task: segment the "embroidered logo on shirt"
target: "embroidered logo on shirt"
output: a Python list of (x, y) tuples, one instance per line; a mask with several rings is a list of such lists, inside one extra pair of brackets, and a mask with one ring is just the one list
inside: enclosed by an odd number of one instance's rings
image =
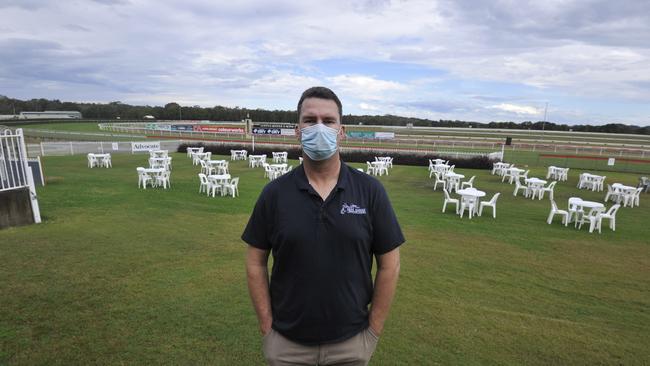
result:
[(354, 204), (350, 204), (344, 203), (343, 204), (340, 211), (341, 215), (348, 214), (366, 215), (366, 208), (362, 208)]

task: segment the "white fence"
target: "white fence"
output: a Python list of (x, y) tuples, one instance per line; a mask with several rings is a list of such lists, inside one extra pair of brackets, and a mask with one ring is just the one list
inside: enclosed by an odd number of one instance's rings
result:
[(40, 213), (36, 193), (35, 186), (31, 170), (28, 166), (27, 156), (22, 129), (16, 129), (15, 131), (5, 130), (0, 133), (0, 191), (5, 191), (17, 189), (28, 188), (30, 192), (30, 198), (34, 220), (37, 224), (41, 222)]
[[(35, 144), (27, 144), (27, 155), (31, 157), (42, 156), (54, 156), (73, 155), (93, 153), (132, 153), (132, 142), (102, 142), (70, 141), (68, 142), (43, 142)], [(183, 141), (179, 140), (174, 140), (166, 141), (162, 140), (160, 144), (161, 149), (173, 151), (176, 151)], [(151, 142), (154, 140), (142, 140), (141, 141)], [(138, 142), (136, 139), (134, 142)]]

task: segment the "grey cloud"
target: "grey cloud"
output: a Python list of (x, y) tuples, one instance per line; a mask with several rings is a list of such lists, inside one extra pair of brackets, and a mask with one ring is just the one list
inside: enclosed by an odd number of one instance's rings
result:
[(0, 8), (16, 7), (28, 10), (35, 10), (39, 8), (47, 6), (47, 1), (39, 0), (0, 0)]
[(92, 31), (88, 28), (77, 24), (67, 24), (63, 26), (63, 28), (71, 31), (80, 32), (90, 32)]
[(91, 0), (94, 2), (104, 5), (112, 6), (115, 5), (125, 5), (131, 3), (127, 0)]
[(537, 42), (577, 41), (597, 45), (610, 45), (642, 47), (650, 47), (650, 1), (622, 0), (568, 1), (561, 4), (553, 4), (535, 1), (518, 1), (514, 2), (506, 1), (491, 2), (466, 0), (446, 2), (443, 8), (445, 13), (461, 22), (476, 24), (486, 31), (481, 35), (502, 47), (525, 46), (533, 39)]
[(471, 110), (471, 108), (469, 104), (462, 102), (446, 100), (433, 100), (429, 101), (416, 101), (412, 102), (398, 103), (399, 106), (409, 108), (414, 108), (432, 112), (444, 113), (457, 112), (463, 112)]

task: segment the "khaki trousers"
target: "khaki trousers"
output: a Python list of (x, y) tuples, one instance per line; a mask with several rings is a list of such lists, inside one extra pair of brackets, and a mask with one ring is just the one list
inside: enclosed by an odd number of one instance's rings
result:
[(302, 345), (289, 340), (273, 329), (263, 337), (263, 351), (269, 366), (299, 365), (362, 366), (367, 365), (378, 343), (378, 338), (369, 327), (351, 338), (338, 343), (309, 346)]

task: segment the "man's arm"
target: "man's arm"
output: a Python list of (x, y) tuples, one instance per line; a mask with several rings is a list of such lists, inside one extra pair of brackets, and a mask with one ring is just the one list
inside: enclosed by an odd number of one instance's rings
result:
[(261, 333), (265, 335), (270, 331), (272, 322), (272, 315), (269, 289), (268, 268), (268, 261), (269, 251), (259, 249), (249, 245), (248, 248), (246, 262), (248, 288), (251, 299), (258, 318)]
[(377, 257), (378, 266), (375, 281), (374, 291), (369, 318), (370, 326), (374, 332), (379, 336), (383, 330), (384, 324), (387, 317), (395, 293), (400, 267), (400, 261), (399, 248), (396, 248), (391, 251)]

